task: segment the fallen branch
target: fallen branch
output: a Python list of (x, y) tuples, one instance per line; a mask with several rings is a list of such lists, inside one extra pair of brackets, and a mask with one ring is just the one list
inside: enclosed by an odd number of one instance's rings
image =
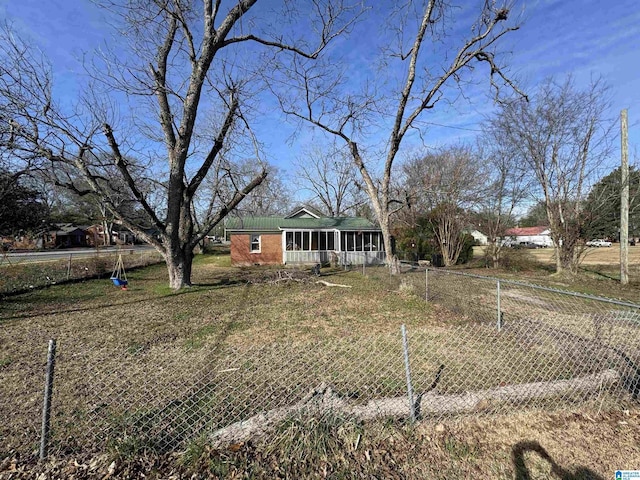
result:
[(328, 287), (335, 287), (348, 288), (352, 288), (352, 286), (351, 285), (337, 284), (328, 282), (326, 281), (321, 280), (314, 282), (317, 284), (321, 284)]
[[(382, 417), (405, 417), (409, 415), (409, 402), (405, 396), (372, 400), (364, 405), (350, 405), (347, 400), (334, 393), (330, 386), (323, 384), (313, 389), (300, 401), (295, 404), (260, 413), (243, 421), (236, 422), (213, 433), (210, 438), (214, 446), (243, 442), (265, 435), (287, 418), (296, 415), (304, 415), (311, 416), (332, 413), (350, 417), (360, 420), (371, 420)], [(499, 404), (517, 404), (533, 400), (541, 400), (555, 398), (570, 394), (587, 394), (616, 384), (620, 379), (617, 370), (607, 370), (599, 373), (573, 379), (512, 385), (461, 394), (445, 395), (429, 392), (421, 396), (416, 404), (416, 409), (422, 416), (465, 413), (490, 409)]]

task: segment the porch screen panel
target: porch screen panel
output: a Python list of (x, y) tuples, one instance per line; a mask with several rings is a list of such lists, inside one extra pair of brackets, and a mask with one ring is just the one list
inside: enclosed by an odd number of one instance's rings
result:
[(314, 231), (315, 232), (311, 232), (311, 251), (315, 251), (319, 250), (319, 242), (318, 238), (320, 232)]
[(294, 250), (294, 239), (293, 232), (286, 232), (286, 250)]
[(295, 232), (295, 239), (294, 250), (300, 250), (302, 245), (302, 232)]
[(380, 250), (380, 244), (379, 233), (372, 233), (371, 236), (372, 251), (376, 251)]
[(327, 244), (326, 249), (329, 250), (335, 250), (335, 232), (327, 232)]
[(310, 232), (306, 231), (302, 232), (303, 238), (302, 246), (302, 250), (307, 251), (311, 250), (310, 249)]
[(319, 250), (327, 250), (327, 232), (319, 232)]
[(348, 251), (354, 251), (355, 249), (355, 236), (354, 232), (346, 232), (347, 246), (345, 250)]
[(355, 250), (358, 251), (363, 251), (364, 239), (364, 235), (360, 232), (354, 232), (355, 244)]

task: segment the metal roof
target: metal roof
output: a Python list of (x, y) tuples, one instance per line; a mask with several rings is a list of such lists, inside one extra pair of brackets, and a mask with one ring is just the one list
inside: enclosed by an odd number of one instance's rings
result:
[(373, 230), (378, 232), (379, 228), (368, 220), (361, 217), (332, 217), (310, 218), (256, 217), (244, 217), (242, 218), (228, 218), (226, 228), (229, 231), (259, 231), (261, 232), (272, 231), (276, 232), (284, 229), (317, 229), (354, 230)]
[(540, 235), (545, 231), (549, 230), (549, 226), (535, 226), (533, 227), (519, 227), (513, 228), (506, 230), (505, 235), (510, 236), (523, 236)]

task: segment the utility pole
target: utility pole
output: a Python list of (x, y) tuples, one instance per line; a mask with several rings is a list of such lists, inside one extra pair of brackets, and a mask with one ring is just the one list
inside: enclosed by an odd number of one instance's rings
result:
[(627, 109), (621, 110), (621, 199), (620, 222), (620, 281), (623, 286), (629, 283), (628, 270), (628, 250), (629, 246), (628, 235), (629, 207), (629, 178), (628, 155), (628, 126)]

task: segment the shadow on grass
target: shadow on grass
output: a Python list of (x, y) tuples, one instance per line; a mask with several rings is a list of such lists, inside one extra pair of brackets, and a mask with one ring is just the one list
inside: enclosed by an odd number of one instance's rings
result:
[(540, 458), (549, 463), (552, 475), (562, 480), (604, 480), (604, 478), (592, 470), (585, 467), (578, 467), (574, 470), (569, 470), (557, 464), (549, 454), (538, 442), (532, 441), (522, 441), (513, 446), (512, 451), (512, 459), (515, 471), (515, 480), (530, 480), (537, 477), (532, 475), (526, 464), (525, 455), (528, 452), (535, 452)]
[(593, 275), (618, 282), (621, 280), (618, 274), (617, 276), (612, 273), (611, 274), (600, 269), (596, 270), (597, 269), (580, 266), (579, 270)]
[[(228, 279), (222, 279), (221, 281), (194, 285), (193, 288), (185, 288), (175, 292), (152, 295), (140, 298), (140, 297), (128, 301), (118, 302), (112, 302), (105, 304), (101, 303), (85, 307), (69, 308), (46, 312), (40, 311), (32, 313), (28, 312), (18, 314), (11, 316), (0, 317), (0, 324), (13, 320), (17, 320), (38, 317), (44, 315), (83, 312), (89, 312), (103, 309), (107, 307), (113, 307), (137, 304), (153, 301), (171, 301), (172, 298), (182, 295), (191, 295), (205, 291), (229, 288), (247, 283), (239, 280), (231, 281)], [(14, 303), (20, 303), (20, 297), (16, 297), (6, 298), (2, 301), (7, 305)], [(86, 295), (82, 300), (89, 300), (91, 295)], [(52, 299), (46, 299), (43, 303), (49, 303)]]

